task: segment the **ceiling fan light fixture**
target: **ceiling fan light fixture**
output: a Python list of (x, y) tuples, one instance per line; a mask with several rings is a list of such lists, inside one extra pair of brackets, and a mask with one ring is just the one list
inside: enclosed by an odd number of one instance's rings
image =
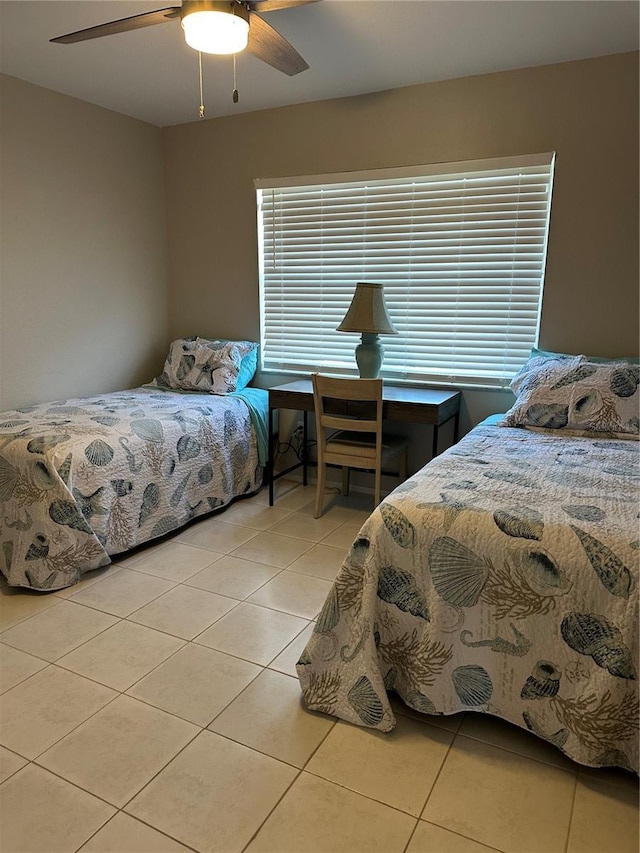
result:
[[(190, 47), (199, 52), (223, 55), (237, 53), (245, 49), (248, 42), (249, 28), (248, 15), (243, 5), (228, 3), (186, 3), (182, 6), (196, 6), (195, 10), (182, 15), (182, 24), (186, 42)], [(207, 8), (215, 5), (219, 8)]]

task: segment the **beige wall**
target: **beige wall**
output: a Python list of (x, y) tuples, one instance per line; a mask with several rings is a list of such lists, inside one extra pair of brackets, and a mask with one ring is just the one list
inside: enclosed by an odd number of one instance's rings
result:
[[(170, 338), (188, 334), (259, 338), (259, 317), (254, 178), (321, 173), (556, 150), (558, 154), (540, 342), (544, 347), (612, 356), (638, 353), (638, 53), (415, 86), (369, 95), (281, 108), (160, 129), (9, 77), (0, 77), (0, 409), (50, 399), (130, 387), (157, 374)], [(463, 429), (510, 404), (510, 392), (464, 391)], [(427, 458), (429, 441), (423, 430), (414, 430), (414, 466)], [(285, 379), (264, 374), (261, 385)], [(165, 187), (168, 229), (165, 233)]]
[[(638, 353), (638, 55), (634, 53), (428, 84), (362, 96), (306, 104), (164, 128), (170, 252), (170, 336), (194, 333), (259, 338), (259, 317), (254, 178), (301, 175), (480, 158), (556, 150), (557, 162), (540, 342), (544, 347), (609, 356)], [(466, 428), (489, 413), (510, 406), (511, 393), (466, 391), (463, 424)], [(273, 384), (274, 376), (264, 376), (263, 384)]]
[(166, 230), (161, 131), (156, 127), (4, 75), (0, 85), (0, 410), (42, 401), (132, 387), (155, 376), (161, 368), (168, 338)]

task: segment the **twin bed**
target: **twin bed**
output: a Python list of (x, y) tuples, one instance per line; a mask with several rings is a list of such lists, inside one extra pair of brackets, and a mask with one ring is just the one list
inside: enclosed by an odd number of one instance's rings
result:
[(109, 564), (111, 557), (175, 530), (195, 518), (229, 504), (234, 498), (254, 492), (261, 486), (266, 456), (267, 391), (244, 387), (255, 371), (256, 345), (250, 342), (215, 342), (190, 337), (173, 343), (162, 375), (149, 386), (93, 397), (25, 407), (0, 415), (0, 568), (10, 585), (53, 591), (76, 583), (85, 572)]
[(639, 454), (638, 433), (638, 366), (540, 355), (531, 359), (513, 384), (519, 399), (507, 416), (490, 418), (390, 494), (363, 525), (342, 566), (297, 667), (307, 707), (386, 732), (396, 724), (387, 693), (394, 692), (410, 707), (430, 715), (472, 711), (494, 714), (549, 741), (579, 763), (592, 766), (614, 765), (638, 772), (638, 642)]

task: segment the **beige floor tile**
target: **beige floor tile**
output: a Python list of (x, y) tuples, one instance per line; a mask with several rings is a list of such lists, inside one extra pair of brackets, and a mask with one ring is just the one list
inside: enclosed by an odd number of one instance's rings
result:
[(321, 544), (317, 544), (298, 559), (288, 566), (288, 570), (324, 579), (333, 582), (346, 556), (344, 549)]
[(247, 599), (249, 603), (254, 603), (293, 614), (305, 619), (313, 619), (320, 611), (331, 588), (331, 584), (327, 581), (293, 572), (282, 572)]
[(28, 765), (5, 782), (0, 789), (2, 801), (2, 849), (8, 853), (72, 853), (115, 813), (115, 809), (98, 799), (35, 765)]
[[(419, 823), (408, 847), (406, 853), (492, 853), (495, 849), (437, 826), (421, 820)], [(531, 853), (535, 853), (532, 848)]]
[(335, 719), (311, 713), (302, 708), (300, 686), (297, 680), (281, 673), (266, 670), (210, 724), (209, 729), (293, 765), (302, 768), (311, 755), (335, 724)]
[(30, 590), (2, 585), (0, 589), (0, 630), (3, 630), (46, 609), (59, 603), (59, 599), (54, 594), (43, 592), (38, 593)]
[(603, 784), (612, 785), (630, 790), (634, 792), (636, 796), (639, 794), (640, 782), (638, 775), (630, 771), (617, 767), (590, 768), (585, 766), (577, 765), (579, 777), (588, 784), (591, 780), (597, 784)]
[(189, 640), (193, 638), (238, 604), (237, 600), (211, 593), (196, 588), (179, 585), (151, 603), (132, 614), (129, 620)]
[(357, 521), (349, 521), (341, 525), (324, 539), (323, 543), (338, 548), (342, 548), (346, 554), (349, 550), (357, 537), (363, 523), (358, 519)]
[(224, 518), (225, 523), (237, 524), (263, 531), (282, 521), (291, 514), (291, 510), (275, 507), (270, 507), (258, 502), (240, 501), (234, 504), (225, 511)]
[(530, 758), (547, 763), (574, 773), (580, 768), (577, 764), (565, 756), (560, 750), (529, 732), (496, 717), (479, 713), (467, 712), (459, 729), (459, 733), (512, 751)]
[(310, 484), (305, 487), (299, 482), (284, 478), (275, 482), (274, 487), (274, 506), (280, 509), (286, 509), (291, 511), (295, 511), (315, 500), (315, 484)]
[(47, 666), (46, 662), (0, 642), (0, 693), (5, 692), (26, 679), (36, 672)]
[(224, 555), (210, 566), (204, 569), (186, 581), (186, 585), (216, 593), (240, 600), (244, 599), (281, 571), (279, 568), (262, 565), (258, 563), (240, 559), (228, 555)]
[(362, 526), (372, 513), (374, 511), (373, 500), (373, 495), (365, 495), (356, 503), (363, 508), (355, 508), (353, 514), (349, 521), (351, 524)]
[(269, 506), (269, 489), (265, 486), (253, 495), (247, 498), (242, 499), (244, 503), (256, 503), (265, 506)]
[(77, 583), (65, 588), (54, 591), (53, 595), (60, 598), (69, 598), (82, 590), (87, 588), (105, 579), (114, 577), (120, 571), (127, 566), (127, 560), (122, 562), (113, 562), (109, 565), (104, 567), (86, 572)]
[(80, 849), (77, 853), (190, 853), (189, 849), (163, 834), (122, 812), (119, 812), (84, 845)]
[(117, 695), (113, 690), (51, 664), (4, 694), (0, 706), (0, 740), (3, 745), (28, 758), (33, 759), (112, 700)]
[[(333, 524), (339, 526), (347, 522), (355, 523), (362, 516), (367, 517), (368, 513), (363, 513), (351, 506), (348, 498), (344, 501), (341, 495), (332, 496), (326, 494), (324, 507), (322, 515), (318, 521), (328, 520)], [(305, 505), (298, 510), (296, 514), (304, 515), (312, 519), (314, 518), (315, 508), (315, 500)]]
[(240, 853), (295, 777), (297, 771), (292, 767), (205, 730), (171, 762), (126, 808), (127, 812), (197, 850), (213, 853)]
[[(364, 521), (370, 515), (374, 508), (374, 499), (373, 490), (366, 492), (357, 491), (352, 488), (349, 495), (345, 496), (340, 493), (336, 495), (333, 504), (337, 507), (347, 508), (353, 511)], [(381, 493), (384, 497), (384, 486)], [(357, 475), (355, 471), (353, 473)]]
[(336, 725), (306, 766), (306, 770), (352, 790), (418, 817), (422, 810), (454, 737), (453, 733), (424, 724), (407, 717), (398, 717), (396, 729), (386, 734), (341, 722)]
[(297, 678), (296, 665), (313, 632), (314, 627), (314, 623), (310, 623), (274, 660), (270, 662), (269, 668)]
[(306, 627), (308, 621), (283, 612), (247, 603), (242, 603), (197, 637), (196, 642), (264, 666), (283, 650), (287, 644)]
[(568, 853), (637, 853), (639, 846), (639, 814), (637, 793), (630, 787), (627, 789), (606, 784), (599, 784), (589, 779), (580, 778), (577, 787), (573, 814), (567, 849)]
[(525, 853), (541, 851), (545, 853), (561, 853), (565, 849), (575, 785), (575, 775), (490, 745), (457, 735), (422, 815), (425, 820), (501, 850)]
[(125, 617), (142, 607), (175, 586), (174, 582), (137, 572), (130, 569), (123, 569), (115, 575), (78, 592), (71, 597), (72, 601), (118, 616)]
[(223, 555), (176, 541), (154, 546), (143, 553), (134, 563), (135, 571), (141, 572), (179, 582), (183, 582), (220, 558)]
[(155, 543), (144, 543), (134, 550), (125, 552), (119, 555), (115, 555), (112, 559), (113, 561), (112, 565), (121, 568), (128, 568), (133, 566), (138, 560), (142, 558), (147, 551), (151, 548), (158, 547)]
[(216, 518), (210, 518), (195, 524), (177, 536), (178, 541), (202, 548), (211, 550), (221, 554), (227, 554), (257, 535), (257, 531), (251, 528), (223, 522)]
[(117, 806), (121, 807), (132, 797), (197, 734), (199, 728), (128, 696), (120, 696), (38, 758), (38, 763), (67, 780)]
[(69, 654), (57, 661), (58, 665), (119, 691), (123, 692), (185, 644), (183, 640), (129, 621), (123, 620)]
[(261, 672), (258, 666), (214, 650), (193, 644), (188, 644), (131, 688), (127, 693), (157, 707), (204, 727), (238, 695)]
[(25, 765), (28, 761), (20, 756), (1, 746), (0, 747), (0, 783), (2, 783)]
[(283, 798), (247, 849), (246, 853), (330, 853), (403, 853), (416, 822), (414, 818), (319, 778), (303, 772)]
[(459, 729), (465, 716), (464, 712), (448, 715), (431, 715), (420, 712), (406, 705), (402, 699), (392, 691), (388, 696), (392, 709), (396, 715), (408, 716), (421, 722), (424, 722), (447, 730), (456, 733)]
[(310, 542), (284, 535), (267, 532), (257, 534), (254, 538), (234, 550), (232, 555), (239, 558), (261, 563), (278, 568), (285, 568), (312, 547)]
[(343, 514), (348, 517), (352, 514), (347, 511), (337, 510), (333, 513), (324, 514), (316, 520), (311, 511), (305, 512), (304, 509), (293, 513), (283, 521), (271, 527), (270, 532), (276, 534), (281, 534), (317, 543), (335, 531), (346, 519), (338, 516)]
[(22, 622), (3, 632), (1, 636), (2, 642), (28, 653), (52, 662), (99, 634), (119, 620), (115, 617), (69, 601), (61, 600), (54, 606)]

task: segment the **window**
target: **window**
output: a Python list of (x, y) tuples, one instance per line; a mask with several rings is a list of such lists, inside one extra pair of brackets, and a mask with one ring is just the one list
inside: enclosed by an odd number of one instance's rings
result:
[(555, 154), (546, 154), (368, 172), (257, 181), (263, 369), (290, 372), (354, 372), (354, 351), (360, 335), (335, 331), (348, 309), (357, 281), (383, 283), (387, 310), (400, 334), (380, 337), (386, 351), (381, 375), (392, 380), (497, 387), (505, 386), (525, 361), (538, 336)]

